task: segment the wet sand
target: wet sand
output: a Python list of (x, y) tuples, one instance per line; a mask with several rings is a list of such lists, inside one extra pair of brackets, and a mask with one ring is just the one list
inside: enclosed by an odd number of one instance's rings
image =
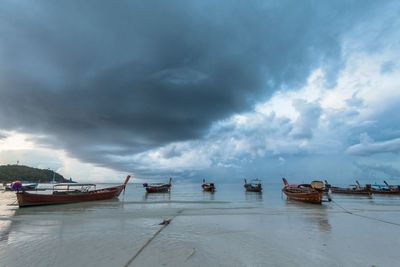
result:
[[(146, 195), (140, 186), (130, 185), (125, 195), (118, 200), (19, 209), (15, 206), (7, 206), (15, 201), (14, 193), (0, 193), (0, 266), (125, 266), (129, 262), (129, 266), (397, 266), (400, 260), (398, 250), (400, 244), (400, 217), (400, 196), (351, 197), (334, 195), (334, 202), (319, 205), (305, 204), (286, 200), (281, 194), (279, 184), (264, 185), (266, 189), (263, 195), (244, 193), (240, 184), (227, 185), (214, 194), (202, 193), (197, 185), (181, 185), (177, 184), (170, 194)], [(132, 258), (162, 226), (158, 224), (165, 218), (172, 218), (171, 223), (163, 228), (131, 263)], [(365, 217), (348, 214), (344, 209)]]

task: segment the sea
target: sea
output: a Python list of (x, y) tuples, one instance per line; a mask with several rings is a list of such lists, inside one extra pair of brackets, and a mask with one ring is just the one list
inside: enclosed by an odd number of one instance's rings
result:
[[(400, 196), (361, 196), (333, 195), (332, 201), (316, 205), (287, 200), (281, 191), (282, 183), (263, 183), (263, 194), (245, 192), (241, 181), (215, 184), (218, 190), (214, 193), (201, 192), (201, 183), (183, 182), (174, 183), (170, 193), (146, 194), (141, 184), (130, 183), (119, 199), (62, 205), (18, 208), (14, 192), (0, 192), (0, 266), (114, 266), (304, 266), (400, 266)], [(165, 220), (170, 220), (170, 224), (160, 224)]]

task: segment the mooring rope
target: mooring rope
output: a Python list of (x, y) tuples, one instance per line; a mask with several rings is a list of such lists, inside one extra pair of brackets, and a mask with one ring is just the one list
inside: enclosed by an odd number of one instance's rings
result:
[(128, 267), (141, 253), (151, 242), (161, 231), (167, 227), (172, 220), (183, 212), (184, 210), (182, 209), (177, 212), (177, 214), (170, 219), (164, 220), (163, 223), (164, 223), (160, 229), (149, 239), (146, 242), (129, 260), (124, 266), (124, 267)]
[(378, 218), (367, 216), (355, 213), (354, 212), (350, 211), (342, 206), (334, 200), (332, 198), (332, 202), (336, 204), (336, 205), (347, 213), (352, 215), (368, 219), (378, 221), (384, 223), (393, 225), (398, 226), (400, 226), (400, 223), (397, 223), (380, 219)]

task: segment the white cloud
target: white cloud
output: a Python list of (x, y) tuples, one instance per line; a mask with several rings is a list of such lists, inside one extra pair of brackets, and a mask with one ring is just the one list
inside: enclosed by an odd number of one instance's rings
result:
[(17, 132), (5, 132), (2, 134), (2, 138), (0, 138), (0, 151), (7, 150), (19, 150), (32, 149), (34, 146), (34, 142), (30, 141), (28, 136)]
[(21, 165), (25, 165), (43, 169), (51, 169), (58, 172), (68, 179), (70, 177), (77, 181), (84, 182), (96, 181), (101, 182), (117, 182), (122, 181), (126, 173), (116, 171), (106, 168), (88, 163), (85, 163), (69, 156), (64, 150), (54, 149), (42, 146), (34, 142), (37, 138), (27, 134), (15, 132), (7, 132), (4, 134), (6, 138), (0, 139), (0, 164), (16, 164), (17, 162)]

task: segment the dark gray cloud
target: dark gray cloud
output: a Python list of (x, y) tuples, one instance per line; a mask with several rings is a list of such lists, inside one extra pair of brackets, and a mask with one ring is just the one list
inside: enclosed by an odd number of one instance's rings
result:
[(275, 90), (282, 88), (295, 88), (303, 84), (311, 71), (322, 66), (333, 80), (343, 61), (341, 57), (341, 42), (344, 33), (375, 12), (379, 13), (376, 1), (343, 2), (335, 1), (196, 1), (42, 1), (28, 2), (2, 1), (0, 5), (0, 128), (38, 134), (42, 143), (65, 149), (80, 159), (118, 169), (124, 169), (113, 156), (130, 155), (176, 141), (195, 139), (204, 135), (211, 124), (232, 114), (250, 109), (257, 100), (265, 99)]

